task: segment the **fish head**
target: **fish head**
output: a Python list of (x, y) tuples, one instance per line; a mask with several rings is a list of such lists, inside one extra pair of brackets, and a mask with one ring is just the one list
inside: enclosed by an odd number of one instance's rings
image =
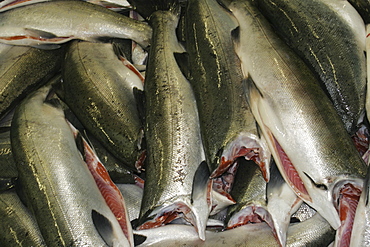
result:
[(342, 225), (340, 215), (346, 214), (350, 212), (344, 212), (348, 209), (341, 209), (342, 213), (340, 210), (341, 198), (348, 196), (351, 197), (353, 195), (343, 192), (350, 185), (360, 191), (362, 190), (363, 181), (359, 178), (352, 178), (349, 176), (344, 175), (322, 179), (322, 181), (316, 181), (311, 178), (306, 172), (301, 178), (307, 191), (309, 198), (304, 201), (313, 208), (328, 221), (331, 226), (336, 230)]

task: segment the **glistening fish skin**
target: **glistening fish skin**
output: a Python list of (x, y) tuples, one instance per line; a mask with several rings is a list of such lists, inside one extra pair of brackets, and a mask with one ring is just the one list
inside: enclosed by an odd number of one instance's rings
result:
[(145, 23), (131, 19), (123, 15), (119, 14), (100, 6), (82, 1), (49, 1), (24, 6), (3, 12), (0, 16), (0, 42), (15, 45), (28, 45), (35, 46), (45, 44), (58, 44), (66, 42), (72, 39), (79, 39), (91, 41), (96, 41), (101, 38), (117, 38), (132, 39), (144, 47), (149, 46), (151, 35), (151, 28)]
[(26, 95), (39, 87), (54, 75), (60, 68), (65, 51), (64, 47), (52, 51), (42, 50), (30, 47), (10, 46), (11, 45), (0, 44), (0, 118), (10, 109), (20, 102)]
[(368, 0), (348, 0), (348, 1), (359, 13), (363, 19), (366, 25), (370, 23), (370, 1)]
[(138, 219), (140, 211), (140, 207), (142, 200), (143, 193), (143, 189), (138, 186), (134, 184), (116, 184), (118, 188), (121, 192), (125, 200), (126, 205), (130, 220), (131, 221)]
[(309, 65), (328, 92), (337, 112), (340, 116), (348, 132), (352, 135), (357, 129), (357, 124), (364, 110), (365, 98), (366, 76), (366, 64), (364, 52), (365, 48), (365, 27), (363, 21), (357, 12), (347, 1), (327, 0), (311, 0), (313, 1), (299, 0), (292, 1), (284, 0), (256, 0), (257, 4), (261, 11), (270, 21), (276, 31), (297, 54)]
[(238, 227), (245, 224), (252, 223), (267, 222), (273, 229), (273, 225), (271, 221), (271, 217), (267, 211), (266, 192), (266, 182), (264, 179), (260, 170), (256, 164), (244, 164), (247, 162), (238, 161), (236, 162), (240, 162), (235, 178), (234, 184), (230, 194), (236, 202), (236, 204), (229, 206), (227, 220), (228, 220), (227, 227), (232, 228)]
[[(19, 173), (19, 180), (26, 196), (27, 202), (35, 216), (47, 246), (110, 246), (117, 244), (116, 246), (129, 246), (127, 241), (116, 219), (103, 198), (77, 147), (71, 129), (67, 123), (62, 108), (58, 107), (55, 100), (45, 100), (51, 88), (47, 86), (40, 89), (27, 97), (17, 108), (12, 122), (11, 137), (13, 151)], [(104, 236), (104, 241), (100, 234)]]
[(208, 210), (207, 205), (199, 207), (193, 205), (199, 203), (204, 199), (191, 201), (193, 182), (198, 183), (194, 177), (199, 166), (205, 159), (200, 133), (199, 118), (195, 98), (190, 84), (182, 73), (175, 59), (174, 53), (183, 53), (185, 50), (177, 40), (175, 31), (178, 23), (178, 14), (175, 8), (170, 11), (156, 11), (151, 15), (150, 20), (153, 30), (153, 40), (147, 67), (145, 86), (146, 118), (145, 135), (146, 135), (148, 155), (143, 200), (141, 207), (140, 219), (141, 223), (152, 217), (157, 217), (169, 210), (173, 216), (177, 214), (177, 209), (183, 212), (185, 217), (198, 229), (201, 238), (204, 237), (205, 226), (208, 216)]
[(234, 1), (229, 7), (240, 23), (240, 36), (235, 40), (237, 53), (241, 59), (243, 71), (246, 77), (247, 96), (253, 113), (262, 131), (268, 142), (275, 161), (283, 177), (299, 197), (316, 210), (336, 229), (341, 225), (334, 203), (339, 196), (339, 192), (342, 186), (348, 183), (361, 189), (366, 172), (366, 166), (359, 155), (332, 104), (311, 72), (299, 57), (280, 39), (276, 35), (267, 21), (256, 8), (248, 1)]
[[(278, 247), (279, 245), (272, 233), (270, 228), (264, 223), (246, 225), (230, 230), (214, 233), (216, 232), (206, 231), (206, 241), (202, 241), (198, 239), (195, 231), (192, 227), (183, 225), (169, 225), (159, 228), (140, 231), (134, 231), (135, 234), (146, 236), (148, 238), (141, 244), (137, 247), (155, 246), (162, 247), (182, 246), (201, 247), (228, 247), (232, 246), (245, 247), (253, 247), (257, 246), (264, 247)], [(287, 247), (307, 247), (328, 246), (334, 239), (335, 232), (325, 220), (318, 214), (302, 223), (291, 224), (288, 230), (287, 241)]]
[[(265, 144), (261, 142), (257, 130), (256, 123), (243, 93), (241, 68), (240, 61), (235, 53), (230, 33), (238, 24), (231, 14), (219, 5), (216, 0), (207, 0), (203, 1), (189, 0), (185, 16), (186, 24), (185, 28), (186, 34), (187, 51), (189, 55), (190, 79), (197, 99), (203, 139), (207, 161), (213, 173), (212, 177), (220, 176), (227, 168), (226, 162), (231, 165), (236, 157), (251, 155), (251, 159), (260, 160), (259, 164), (262, 168), (265, 177), (268, 181), (268, 166), (269, 153)], [(249, 150), (245, 153), (239, 151), (243, 149), (259, 150), (255, 153)]]
[(42, 236), (38, 226), (36, 220), (28, 208), (26, 208), (20, 200), (14, 189), (12, 189), (0, 193), (0, 215), (1, 219), (0, 230), (1, 231), (0, 238), (0, 245), (10, 247), (26, 247), (30, 246), (37, 247), (45, 247), (47, 246)]
[(141, 132), (143, 127), (140, 120), (136, 102), (133, 91), (135, 87), (141, 91), (143, 88), (143, 84), (139, 77), (124, 65), (122, 63), (114, 52), (111, 44), (83, 42), (74, 41), (70, 46), (64, 63), (62, 73), (64, 81), (63, 87), (65, 92), (63, 99), (85, 127), (109, 150), (131, 170), (136, 170), (135, 163), (140, 155), (140, 151), (138, 145), (141, 141)]
[(18, 170), (17, 172), (15, 161), (13, 157), (13, 153), (11, 148), (10, 133), (10, 128), (2, 127), (0, 129), (0, 177), (5, 178), (14, 178), (18, 177)]

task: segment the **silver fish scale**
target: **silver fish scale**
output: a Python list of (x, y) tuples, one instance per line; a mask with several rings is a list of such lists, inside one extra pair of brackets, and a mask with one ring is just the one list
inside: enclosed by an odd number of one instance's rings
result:
[(320, 82), (326, 89), (330, 97), (348, 132), (352, 134), (357, 130), (356, 126), (364, 110), (365, 100), (366, 76), (365, 58), (364, 54), (365, 46), (365, 33), (364, 24), (360, 16), (350, 4), (345, 1), (319, 0), (313, 0), (309, 1), (303, 0), (292, 1), (280, 0), (258, 0), (257, 2), (264, 15), (269, 19), (277, 32), (312, 69), (317, 77), (320, 78)]
[(306, 204), (304, 202), (300, 207), (291, 217), (297, 218), (298, 219), (302, 222), (312, 217), (316, 214), (316, 211), (312, 208)]
[[(48, 246), (75, 246), (78, 242), (86, 246), (106, 246), (105, 242), (100, 236), (95, 227), (92, 217), (92, 209), (103, 215), (110, 221), (117, 238), (126, 239), (114, 215), (108, 207), (76, 146), (72, 132), (64, 117), (63, 110), (43, 102), (49, 90), (47, 86), (32, 94), (21, 104), (15, 113), (12, 124), (11, 140), (21, 183), (26, 195), (28, 203), (36, 217), (41, 231)], [(53, 141), (45, 141), (52, 137)]]
[(55, 73), (60, 69), (62, 58), (64, 55), (64, 49), (50, 50), (42, 50), (30, 47), (14, 46), (0, 44), (0, 117), (3, 117), (6, 112), (22, 100), (26, 95), (32, 91), (30, 88), (37, 88), (43, 84)]
[(219, 164), (220, 155), (219, 150), (226, 147), (235, 140), (238, 135), (243, 132), (257, 136), (257, 130), (255, 121), (243, 93), (242, 80), (243, 78), (239, 60), (233, 48), (233, 42), (230, 34), (233, 29), (237, 27), (237, 22), (230, 13), (224, 9), (215, 1), (206, 1), (190, 0), (187, 8), (186, 15), (187, 48), (189, 55), (189, 60), (191, 77), (190, 78), (197, 100), (205, 149), (208, 162), (212, 170), (216, 169)]
[(303, 191), (294, 191), (298, 195), (327, 219), (334, 228), (339, 227), (340, 221), (333, 203), (333, 198), (338, 195), (338, 188), (347, 182), (353, 183), (360, 187), (367, 170), (364, 162), (359, 155), (332, 104), (303, 61), (294, 53), (278, 38), (262, 15), (250, 4), (250, 3), (235, 1), (231, 8), (234, 14), (241, 24), (240, 29), (240, 38), (236, 45), (237, 52), (242, 61), (243, 73), (249, 78), (247, 95), (254, 115), (269, 143), (270, 148), (286, 182), (297, 178), (289, 178), (282, 165), (275, 142), (275, 138), (294, 166), (309, 196), (304, 196)]
[(130, 77), (131, 71), (119, 61), (115, 53), (111, 44), (106, 44), (74, 41), (71, 45), (66, 57), (64, 65), (64, 87), (65, 95), (64, 100), (86, 128), (108, 149), (132, 171), (136, 170), (135, 163), (140, 152), (137, 146), (140, 130), (142, 127), (137, 109), (137, 103), (134, 97), (133, 87), (142, 90), (143, 86), (141, 81), (136, 75)]
[(17, 194), (14, 190), (9, 190), (4, 192), (0, 193), (0, 214), (2, 221), (0, 225), (0, 229), (2, 233), (0, 239), (0, 246), (32, 246), (36, 247), (47, 246), (42, 236), (38, 226), (36, 220), (27, 207), (22, 203)]
[[(23, 6), (19, 8), (15, 8), (0, 14), (0, 37), (25, 36), (35, 36), (39, 35), (43, 38), (55, 38), (55, 36), (65, 38), (71, 37), (91, 41), (95, 41), (99, 38), (110, 37), (133, 39), (141, 45), (145, 47), (149, 45), (151, 33), (151, 28), (145, 23), (131, 19), (123, 15), (119, 14), (97, 5), (82, 1), (51, 1)], [(0, 38), (0, 42), (13, 44), (17, 44), (17, 40), (8, 40)], [(37, 45), (43, 42), (36, 40), (30, 40), (30, 45)], [(61, 18), (54, 18), (58, 16)]]
[(148, 154), (147, 177), (145, 184), (143, 200), (141, 211), (141, 217), (150, 210), (163, 205), (168, 205), (180, 201), (190, 205), (190, 198), (195, 171), (204, 158), (199, 126), (199, 121), (195, 98), (189, 83), (181, 72), (174, 57), (174, 52), (185, 52), (177, 40), (175, 34), (175, 29), (177, 25), (177, 16), (169, 12), (157, 11), (150, 17), (154, 32), (153, 40), (144, 87), (146, 94), (146, 135), (148, 146)]

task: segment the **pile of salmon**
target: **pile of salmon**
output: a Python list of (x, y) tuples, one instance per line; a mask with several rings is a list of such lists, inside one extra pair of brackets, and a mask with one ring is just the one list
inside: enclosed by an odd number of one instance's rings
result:
[(369, 163), (369, 130), (370, 92), (367, 88), (367, 51), (370, 47), (369, 32), (366, 25), (370, 22), (370, 2), (365, 0), (200, 0), (28, 0), (22, 1), (4, 0), (0, 5), (0, 246), (109, 246), (118, 247), (141, 246), (320, 246), (370, 246)]

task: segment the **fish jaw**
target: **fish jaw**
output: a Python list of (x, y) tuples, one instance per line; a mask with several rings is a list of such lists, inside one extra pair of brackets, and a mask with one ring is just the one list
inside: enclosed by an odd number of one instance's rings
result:
[[(271, 216), (277, 238), (282, 247), (286, 245), (287, 232), (290, 221), (291, 215), (298, 210), (303, 201), (298, 197), (295, 194), (286, 183), (280, 188), (278, 196), (272, 197), (268, 196), (268, 200), (267, 209)], [(273, 194), (277, 194), (276, 192)]]
[(227, 227), (227, 229), (231, 229), (244, 225), (264, 222), (271, 227), (273, 234), (281, 246), (284, 246), (280, 241), (272, 218), (270, 214), (264, 206), (261, 206), (254, 204), (247, 206), (232, 216), (229, 221)]
[(212, 194), (212, 205), (210, 215), (214, 215), (218, 213), (229, 206), (236, 203), (230, 194), (229, 194), (233, 185), (235, 177), (239, 164), (238, 160), (236, 160), (233, 165), (231, 165), (225, 173), (219, 177), (215, 178), (209, 180), (209, 183), (212, 189), (211, 196)]
[(271, 154), (265, 141), (264, 138), (261, 138), (253, 134), (243, 132), (238, 135), (232, 142), (227, 145), (221, 157), (220, 163), (217, 169), (211, 174), (211, 178), (219, 177), (233, 164), (238, 157), (243, 157), (247, 160), (253, 160), (260, 168), (266, 181), (268, 182), (270, 178), (269, 166)]
[(217, 191), (213, 189), (212, 189), (211, 193), (212, 203), (212, 208), (210, 214), (210, 215), (214, 215), (220, 212), (224, 209), (231, 205), (235, 204), (236, 202), (231, 196), (231, 195), (225, 192), (221, 191)]
[[(205, 228), (208, 220), (208, 216), (205, 219), (204, 215), (208, 215), (208, 207), (203, 210), (201, 209), (194, 208), (194, 206), (180, 200), (170, 205), (165, 205), (155, 208), (148, 216), (146, 221), (135, 229), (138, 230), (143, 230), (155, 228), (163, 226), (177, 219), (182, 217), (194, 226), (198, 233), (199, 238), (204, 241), (205, 239)], [(195, 207), (200, 206), (196, 204)]]

